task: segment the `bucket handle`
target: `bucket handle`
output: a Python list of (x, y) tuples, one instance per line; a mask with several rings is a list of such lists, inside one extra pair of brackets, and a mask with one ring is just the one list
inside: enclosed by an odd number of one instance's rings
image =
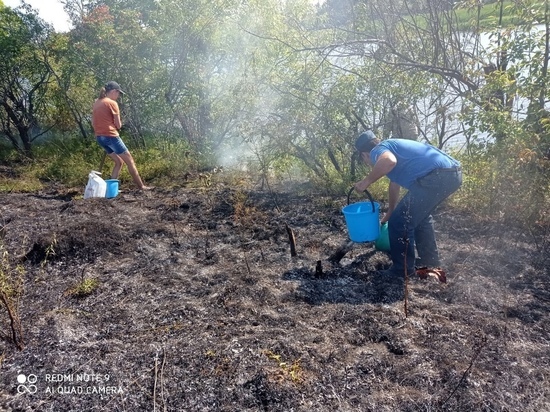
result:
[[(371, 203), (372, 207), (372, 212), (375, 213), (375, 208), (374, 201), (372, 196), (368, 190), (363, 191), (366, 193)], [(347, 200), (348, 206), (350, 203), (350, 197), (352, 192), (354, 191), (355, 187), (352, 187), (349, 191), (347, 195)]]

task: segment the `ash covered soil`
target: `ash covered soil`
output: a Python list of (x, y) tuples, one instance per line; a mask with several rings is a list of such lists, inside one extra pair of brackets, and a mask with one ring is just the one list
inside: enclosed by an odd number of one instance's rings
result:
[[(372, 244), (357, 244), (336, 264), (327, 260), (348, 240), (342, 211), (346, 196), (324, 196), (305, 189), (299, 192), (284, 186), (274, 191), (240, 188), (219, 183), (203, 188), (159, 188), (147, 193), (124, 191), (114, 199), (82, 199), (78, 192), (53, 187), (40, 193), (0, 194), (0, 211), (4, 251), (10, 262), (24, 267), (24, 281), (19, 310), (25, 349), (20, 350), (12, 343), (8, 313), (0, 306), (0, 411), (550, 411), (550, 292), (548, 239), (500, 222), (482, 221), (443, 204), (435, 216), (438, 241), (447, 276), (446, 285), (433, 278), (409, 278), (406, 301), (399, 286), (383, 283), (375, 272), (390, 265), (388, 254), (376, 250)], [(287, 225), (294, 232), (298, 255), (291, 258)], [(92, 285), (87, 292), (78, 289), (84, 285)], [(321, 260), (322, 274), (315, 270)]]

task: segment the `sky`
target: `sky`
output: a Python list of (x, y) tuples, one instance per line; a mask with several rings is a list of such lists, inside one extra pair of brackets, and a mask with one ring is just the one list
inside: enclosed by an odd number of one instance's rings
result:
[[(26, 0), (26, 3), (30, 4), (33, 8), (38, 11), (40, 18), (53, 25), (56, 32), (65, 32), (69, 30), (71, 26), (67, 15), (63, 9), (63, 6), (60, 0)], [(5, 6), (16, 8), (22, 4), (20, 0), (3, 0)]]

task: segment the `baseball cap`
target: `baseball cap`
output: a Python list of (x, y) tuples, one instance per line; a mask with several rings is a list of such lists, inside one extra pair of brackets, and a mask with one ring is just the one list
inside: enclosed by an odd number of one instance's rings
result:
[(360, 152), (366, 152), (370, 151), (370, 147), (369, 142), (374, 139), (376, 139), (376, 137), (372, 131), (371, 130), (367, 130), (367, 131), (362, 132), (358, 137), (355, 143), (355, 148)]
[(124, 91), (123, 91), (118, 83), (114, 81), (109, 81), (105, 86), (105, 90), (108, 92), (112, 90), (117, 90), (121, 93), (124, 94)]

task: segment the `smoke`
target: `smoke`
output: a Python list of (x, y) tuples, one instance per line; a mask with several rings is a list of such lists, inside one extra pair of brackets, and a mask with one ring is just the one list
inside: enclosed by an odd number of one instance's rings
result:
[(242, 143), (228, 144), (223, 147), (216, 153), (217, 163), (225, 169), (230, 169), (242, 171), (249, 171), (251, 164), (257, 163), (257, 158), (249, 144), (245, 142), (240, 142)]

